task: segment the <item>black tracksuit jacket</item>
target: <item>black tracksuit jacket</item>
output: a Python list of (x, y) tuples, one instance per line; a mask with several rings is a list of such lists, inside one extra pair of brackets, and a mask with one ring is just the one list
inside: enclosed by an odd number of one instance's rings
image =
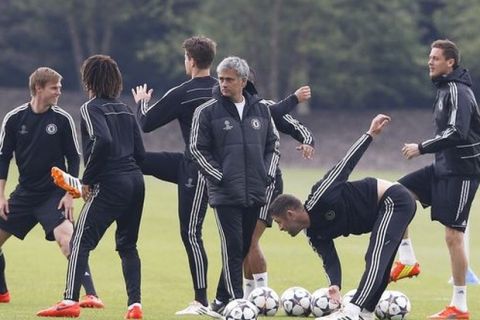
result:
[(127, 174), (131, 172), (140, 171), (138, 163), (142, 161), (145, 155), (145, 151), (140, 131), (135, 116), (129, 107), (123, 103), (115, 99), (94, 98), (90, 100), (81, 107), (81, 126), (83, 150), (85, 166), (82, 180), (83, 184), (90, 185), (98, 183), (103, 179), (120, 174)]
[(473, 93), (471, 89), (471, 79), (468, 70), (458, 67), (451, 74), (434, 79), (433, 82), (438, 89), (434, 105), (434, 121), (436, 129), (435, 138), (424, 141), (419, 144), (420, 153), (435, 153), (435, 175), (440, 176), (480, 176), (480, 113)]
[(260, 102), (261, 99), (244, 91), (245, 103), (242, 119), (240, 119), (235, 105), (227, 98), (214, 92), (213, 99), (198, 107), (195, 112), (193, 117), (189, 151), (191, 156), (208, 180), (209, 204), (214, 207), (221, 205), (240, 206), (244, 207), (259, 206), (265, 204), (265, 197), (266, 187), (273, 182), (279, 159), (278, 142), (278, 135), (274, 128), (268, 106)]

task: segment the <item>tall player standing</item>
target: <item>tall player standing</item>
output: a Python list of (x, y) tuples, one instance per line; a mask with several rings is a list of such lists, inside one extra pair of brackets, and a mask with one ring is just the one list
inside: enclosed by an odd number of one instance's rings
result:
[[(184, 309), (177, 312), (177, 315), (192, 315), (208, 313), (207, 284), (207, 272), (208, 262), (202, 238), (202, 227), (207, 208), (207, 194), (205, 180), (192, 161), (185, 154), (174, 152), (147, 152), (146, 157), (141, 166), (144, 174), (154, 176), (159, 179), (177, 184), (178, 188), (178, 207), (181, 233), (181, 237), (187, 253), (194, 290), (194, 301)], [(212, 87), (218, 83), (216, 79), (210, 76), (210, 68), (214, 58), (216, 49), (216, 42), (206, 37), (196, 36), (187, 39), (182, 43), (185, 50), (185, 67), (186, 73), (191, 79), (171, 89), (158, 101), (152, 105), (149, 104), (153, 90), (147, 90), (147, 86), (137, 86), (136, 90), (132, 89), (132, 93), (136, 102), (140, 104), (137, 115), (144, 132), (150, 132), (177, 119), (179, 123), (185, 144), (188, 149), (193, 114), (196, 108), (212, 98)]]

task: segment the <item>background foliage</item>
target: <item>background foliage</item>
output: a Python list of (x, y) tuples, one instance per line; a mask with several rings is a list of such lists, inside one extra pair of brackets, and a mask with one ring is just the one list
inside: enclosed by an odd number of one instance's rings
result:
[(53, 67), (63, 73), (65, 89), (80, 90), (78, 69), (82, 61), (91, 54), (102, 53), (112, 55), (119, 63), (124, 74), (126, 90), (139, 83), (148, 82), (160, 93), (184, 80), (182, 42), (187, 37), (197, 34), (209, 36), (218, 42), (217, 64), (226, 55), (238, 55), (244, 57), (256, 71), (260, 92), (266, 97), (278, 99), (306, 82), (314, 88), (311, 107), (363, 109), (382, 106), (411, 108), (430, 104), (430, 86), (426, 65), (430, 41), (439, 38), (448, 38), (457, 42), (462, 51), (464, 63), (473, 71), (473, 79), (479, 79), (480, 61), (475, 56), (480, 44), (479, 24), (480, 2), (473, 0), (458, 1), (428, 0), (357, 1), (353, 0), (202, 0), (111, 0), (107, 1), (93, 0), (1, 0), (0, 8), (0, 86), (13, 87), (24, 86), (29, 73), (38, 66), (45, 65)]

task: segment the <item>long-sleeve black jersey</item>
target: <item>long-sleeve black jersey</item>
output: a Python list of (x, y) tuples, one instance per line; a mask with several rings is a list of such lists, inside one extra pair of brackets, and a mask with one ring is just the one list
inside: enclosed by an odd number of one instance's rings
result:
[(302, 144), (306, 144), (313, 147), (315, 143), (312, 132), (298, 120), (289, 114), (284, 112), (290, 109), (290, 107), (284, 107), (294, 105), (295, 107), (298, 103), (298, 100), (295, 95), (292, 95), (277, 103), (271, 100), (261, 100), (261, 102), (269, 106), (272, 118), (274, 122), (276, 129), (280, 132), (289, 135), (294, 139)]
[[(57, 106), (53, 106), (43, 113), (34, 113), (29, 102), (7, 113), (3, 121), (0, 136), (0, 179), (7, 179), (10, 161), (14, 153), (19, 172), (19, 184), (25, 189), (39, 192), (52, 190), (56, 188), (50, 176), (52, 165), (67, 171), (73, 176), (77, 176), (79, 172), (80, 150), (73, 118), (65, 111)], [(66, 166), (65, 159), (68, 165)]]
[[(273, 120), (277, 130), (282, 133), (289, 135), (294, 139), (303, 144), (307, 144), (313, 147), (315, 143), (312, 132), (299, 121), (289, 114), (294, 108), (298, 105), (299, 101), (295, 94), (291, 94), (286, 98), (278, 102), (271, 100), (262, 99), (260, 102), (268, 106)], [(258, 96), (258, 92), (252, 81), (248, 81), (244, 90), (254, 96)], [(219, 86), (215, 86), (213, 92), (214, 96), (219, 94)]]
[(312, 246), (322, 259), (325, 270), (332, 284), (341, 285), (341, 265), (332, 239), (342, 236), (347, 236), (351, 234), (363, 234), (371, 231), (377, 216), (377, 189), (376, 178), (367, 178), (357, 181), (348, 182), (348, 177), (368, 147), (372, 139), (370, 135), (364, 133), (353, 145), (348, 151), (344, 158), (340, 161), (319, 181), (314, 185), (308, 198), (304, 205), (310, 217), (311, 223), (306, 232)]
[(145, 151), (139, 128), (134, 114), (128, 106), (118, 100), (112, 99), (108, 99), (94, 98), (85, 103), (81, 108), (81, 114), (82, 118), (81, 125), (83, 151), (84, 155), (85, 169), (82, 180), (84, 184), (91, 185), (99, 182), (104, 178), (114, 175), (122, 174), (137, 170), (140, 170), (137, 163), (142, 161), (144, 157)]
[(186, 147), (188, 149), (189, 140), (192, 122), (193, 114), (197, 107), (212, 98), (212, 88), (217, 84), (217, 80), (209, 75), (205, 77), (197, 77), (185, 82), (178, 86), (171, 89), (157, 102), (150, 106), (146, 103), (142, 101), (138, 109), (137, 114), (141, 127), (144, 132), (150, 132), (176, 119), (178, 119)]
[(432, 80), (438, 89), (434, 105), (434, 121), (436, 129), (435, 138), (424, 141), (419, 144), (420, 153), (435, 153), (435, 173), (440, 176), (458, 175), (475, 176), (480, 176), (480, 112), (474, 95), (471, 89), (472, 84), (468, 71), (462, 68), (457, 68), (452, 73)]

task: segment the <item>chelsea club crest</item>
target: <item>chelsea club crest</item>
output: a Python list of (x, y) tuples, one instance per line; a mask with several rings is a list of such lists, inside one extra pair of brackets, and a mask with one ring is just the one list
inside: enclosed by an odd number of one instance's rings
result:
[(335, 211), (331, 210), (330, 210), (328, 211), (324, 214), (324, 217), (327, 222), (328, 221), (332, 221), (336, 216)]
[(443, 107), (443, 101), (440, 99), (438, 103), (438, 110), (441, 111), (442, 111)]
[(251, 122), (250, 122), (253, 129), (258, 130), (261, 128), (261, 123), (259, 119), (255, 118), (251, 119)]
[(54, 135), (57, 131), (57, 126), (55, 124), (51, 123), (46, 126), (46, 132), (50, 135)]
[(225, 120), (224, 122), (225, 128), (224, 126), (223, 130), (228, 131), (232, 129), (233, 129), (233, 127), (230, 122), (229, 120)]

